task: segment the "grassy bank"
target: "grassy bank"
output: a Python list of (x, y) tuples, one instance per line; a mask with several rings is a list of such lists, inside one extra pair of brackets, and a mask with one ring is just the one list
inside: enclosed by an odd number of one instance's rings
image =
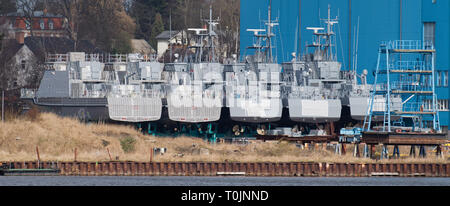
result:
[[(32, 113), (27, 116), (15, 117), (4, 123), (0, 123), (0, 161), (33, 161), (37, 159), (36, 150), (38, 146), (41, 161), (73, 161), (75, 148), (77, 152), (77, 161), (110, 161), (110, 155), (113, 160), (150, 161), (150, 148), (157, 147), (163, 147), (169, 149), (165, 155), (155, 155), (152, 161), (175, 161), (179, 162), (190, 161), (197, 161), (220, 162), (226, 161), (235, 162), (260, 162), (264, 161), (275, 162), (349, 162), (360, 163), (377, 161), (364, 158), (353, 158), (349, 147), (348, 154), (341, 156), (336, 156), (332, 150), (316, 149), (301, 149), (290, 143), (284, 142), (264, 142), (256, 141), (247, 145), (225, 144), (210, 144), (200, 139), (184, 137), (176, 138), (159, 138), (141, 134), (140, 132), (129, 126), (95, 123), (85, 124), (70, 118), (64, 118), (48, 113)], [(397, 160), (383, 160), (390, 162), (409, 163), (413, 162), (422, 163), (450, 163), (448, 156), (442, 159), (437, 159), (433, 154), (429, 153), (427, 158), (421, 159), (404, 158)]]

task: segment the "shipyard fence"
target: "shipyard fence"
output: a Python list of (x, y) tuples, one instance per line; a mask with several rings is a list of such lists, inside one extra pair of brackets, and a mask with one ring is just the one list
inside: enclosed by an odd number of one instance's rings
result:
[(109, 162), (8, 162), (1, 163), (5, 167), (13, 169), (57, 169), (60, 171), (59, 175), (66, 176), (218, 176), (227, 175), (250, 176), (293, 176), (304, 177), (360, 177), (383, 176), (416, 177), (450, 177), (450, 163), (323, 163), (301, 162), (287, 162), (283, 163), (271, 162), (251, 162), (247, 163), (237, 162), (138, 162), (116, 162), (113, 161)]

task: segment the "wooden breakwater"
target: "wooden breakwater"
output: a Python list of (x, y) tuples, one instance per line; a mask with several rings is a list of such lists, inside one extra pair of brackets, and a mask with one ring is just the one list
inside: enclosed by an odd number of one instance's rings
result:
[(379, 163), (328, 163), (294, 162), (279, 163), (271, 162), (243, 163), (225, 162), (221, 163), (215, 162), (112, 162), (39, 162), (5, 162), (1, 165), (10, 169), (56, 169), (60, 171), (58, 175), (75, 176), (211, 176), (230, 175), (253, 176), (293, 176), (316, 177), (360, 177), (383, 176), (416, 177), (416, 176), (429, 177), (450, 177), (450, 163), (387, 163), (383, 164)]

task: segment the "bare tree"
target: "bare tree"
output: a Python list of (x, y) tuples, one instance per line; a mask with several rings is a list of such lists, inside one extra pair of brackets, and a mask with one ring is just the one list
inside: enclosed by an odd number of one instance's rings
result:
[(65, 19), (65, 28), (70, 37), (75, 43), (74, 47), (75, 51), (77, 51), (78, 35), (82, 18), (83, 12), (83, 4), (85, 0), (55, 0), (51, 5), (52, 10), (54, 10), (56, 14), (57, 13), (62, 15)]

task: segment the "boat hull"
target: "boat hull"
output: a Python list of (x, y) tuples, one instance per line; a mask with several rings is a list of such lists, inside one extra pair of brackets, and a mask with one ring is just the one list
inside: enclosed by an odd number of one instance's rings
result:
[(338, 121), (341, 116), (341, 110), (342, 108), (340, 100), (308, 100), (297, 98), (289, 98), (288, 102), (289, 106), (289, 115), (291, 120), (296, 122), (317, 123), (322, 123)]
[[(362, 121), (364, 121), (367, 114), (369, 108), (370, 98), (371, 97), (351, 97), (349, 98), (350, 106), (350, 110), (352, 119)], [(374, 100), (373, 109), (372, 107), (373, 112), (384, 112), (386, 107), (386, 103), (385, 97), (375, 97)], [(392, 97), (391, 102), (391, 111), (401, 111), (402, 109), (402, 99), (398, 97)], [(376, 122), (385, 120), (383, 115), (375, 115), (373, 116), (372, 117), (372, 121), (376, 121)], [(400, 117), (400, 115), (391, 115), (391, 119), (394, 120), (398, 120)]]
[(33, 104), (38, 105), (39, 109), (45, 112), (49, 112), (54, 113), (61, 116), (68, 117), (74, 117), (86, 121), (105, 121), (109, 120), (109, 117), (106, 98), (40, 98), (33, 100)]
[(192, 98), (193, 97), (187, 97), (181, 98), (172, 96), (172, 97), (167, 98), (167, 102), (168, 114), (170, 120), (179, 122), (188, 123), (202, 123), (218, 121), (220, 119), (222, 107), (222, 98), (218, 97), (213, 99), (205, 97), (200, 96)]
[(108, 103), (109, 117), (113, 120), (117, 121), (132, 122), (141, 122), (156, 121), (161, 119), (162, 109), (162, 102), (161, 98), (134, 97), (108, 97)]
[(233, 103), (229, 102), (230, 116), (232, 120), (240, 122), (257, 123), (264, 123), (275, 122), (280, 120), (282, 116), (282, 103), (281, 99), (260, 99), (260, 101), (253, 101), (248, 99), (244, 99), (236, 98)]

